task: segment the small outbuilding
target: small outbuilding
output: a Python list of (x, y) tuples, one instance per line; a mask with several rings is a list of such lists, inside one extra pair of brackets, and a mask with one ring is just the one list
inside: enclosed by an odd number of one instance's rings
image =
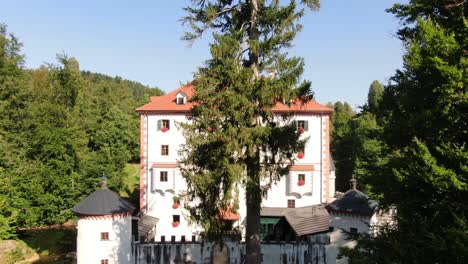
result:
[(103, 264), (126, 263), (131, 263), (132, 219), (132, 214), (135, 209), (133, 205), (121, 197), (116, 193), (107, 188), (107, 180), (104, 176), (101, 180), (101, 188), (90, 195), (71, 210), (78, 216), (77, 230), (77, 264), (99, 263)]

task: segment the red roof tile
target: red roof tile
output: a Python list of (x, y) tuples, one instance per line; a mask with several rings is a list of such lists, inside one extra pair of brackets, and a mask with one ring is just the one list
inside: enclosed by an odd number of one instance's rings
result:
[[(178, 105), (176, 102), (176, 96), (180, 91), (186, 94), (189, 99), (193, 95), (195, 91), (195, 87), (193, 84), (189, 83), (190, 84), (184, 85), (173, 91), (167, 94), (160, 96), (154, 96), (150, 97), (150, 102), (136, 109), (139, 112), (189, 112), (193, 106), (193, 103), (189, 103)], [(320, 104), (313, 100), (303, 103), (298, 100), (296, 100), (289, 106), (281, 103), (277, 103), (271, 110), (275, 113), (285, 113), (289, 112), (310, 113), (323, 113), (328, 114), (334, 111), (330, 108)]]

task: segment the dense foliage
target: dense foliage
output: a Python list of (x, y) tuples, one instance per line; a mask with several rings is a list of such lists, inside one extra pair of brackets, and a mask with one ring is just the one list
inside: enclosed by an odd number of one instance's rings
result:
[[(245, 194), (247, 211), (246, 222), (246, 263), (260, 263), (260, 210), (262, 195), (271, 183), (287, 172), (287, 165), (294, 159), (293, 154), (303, 147), (304, 142), (298, 140), (299, 135), (292, 123), (288, 126), (276, 127), (271, 108), (278, 102), (289, 102), (296, 97), (306, 101), (311, 99), (310, 82), (300, 82), (304, 64), (302, 59), (288, 56), (285, 49), (291, 46), (292, 41), (301, 27), (298, 23), (298, 19), (303, 16), (305, 7), (318, 8), (318, 0), (301, 1), (301, 4), (291, 1), (238, 0), (240, 1), (192, 1), (192, 6), (186, 8), (188, 15), (184, 21), (190, 24), (192, 31), (186, 35), (186, 39), (195, 39), (207, 30), (214, 30), (214, 41), (211, 45), (211, 58), (197, 72), (195, 78), (196, 93), (191, 101), (197, 103), (192, 112), (191, 125), (184, 127), (187, 140), (184, 163), (186, 168), (185, 174), (189, 187), (188, 192), (189, 198), (200, 202), (190, 208), (193, 219), (204, 227), (208, 234), (219, 232), (224, 227), (219, 220), (219, 212), (236, 209), (236, 192), (242, 184), (245, 188)], [(262, 187), (261, 180), (267, 185)]]
[(57, 64), (44, 65), (35, 70), (25, 69), (20, 51), (21, 45), (17, 39), (6, 31), (6, 26), (0, 24), (0, 239), (12, 236), (15, 227), (27, 227), (62, 223), (72, 217), (70, 209), (98, 186), (99, 177), (105, 175), (110, 178), (111, 188), (118, 191), (125, 187), (122, 183), (123, 171), (126, 163), (139, 161), (139, 141), (138, 116), (134, 110), (138, 106), (146, 102), (149, 95), (161, 94), (160, 90), (150, 88), (135, 82), (88, 72), (81, 72), (77, 60), (59, 54)]
[(381, 140), (383, 129), (381, 125), (381, 115), (379, 111), (383, 98), (383, 85), (377, 81), (373, 81), (369, 88), (367, 101), (361, 108), (359, 113), (355, 112), (348, 103), (337, 102), (330, 105), (335, 111), (331, 118), (332, 131), (331, 134), (331, 152), (335, 163), (336, 171), (336, 191), (344, 192), (349, 189), (349, 181), (353, 175), (359, 181), (359, 189), (369, 194), (374, 194), (371, 184), (367, 184), (373, 176), (378, 174), (386, 160), (385, 156), (388, 150), (386, 145)]
[(352, 263), (466, 263), (468, 259), (467, 213), (468, 181), (468, 152), (467, 148), (468, 130), (468, 24), (466, 16), (466, 1), (436, 1), (412, 0), (405, 4), (397, 4), (389, 10), (402, 20), (402, 28), (397, 32), (405, 46), (404, 62), (403, 69), (398, 70), (384, 90), (382, 102), (378, 106), (377, 122), (382, 129), (377, 135), (377, 141), (381, 147), (387, 148), (383, 161), (367, 182), (378, 195), (382, 208), (393, 206), (397, 209), (396, 222), (382, 230), (377, 237), (361, 237), (355, 250), (345, 250), (345, 255), (349, 256)]

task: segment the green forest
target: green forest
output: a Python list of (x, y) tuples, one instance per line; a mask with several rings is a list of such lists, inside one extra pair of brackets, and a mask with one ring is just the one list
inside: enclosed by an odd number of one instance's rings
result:
[(110, 188), (130, 196), (139, 190), (129, 190), (124, 178), (128, 173), (126, 169), (127, 163), (139, 163), (139, 117), (134, 108), (147, 102), (150, 95), (162, 95), (161, 90), (143, 85), (137, 82), (86, 71), (81, 71), (77, 60), (64, 54), (59, 54), (56, 61), (43, 65), (37, 69), (28, 69), (24, 67), (24, 57), (21, 52), (21, 42), (12, 34), (8, 32), (6, 25), (0, 25), (0, 240), (14, 236), (16, 228), (43, 226), (62, 223), (74, 217), (70, 209), (98, 187), (101, 176), (109, 177)]

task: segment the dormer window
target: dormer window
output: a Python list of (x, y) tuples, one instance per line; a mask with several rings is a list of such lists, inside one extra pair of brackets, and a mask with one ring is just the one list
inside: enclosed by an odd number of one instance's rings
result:
[(185, 104), (186, 102), (186, 94), (182, 92), (179, 92), (176, 96), (176, 104), (181, 105)]

